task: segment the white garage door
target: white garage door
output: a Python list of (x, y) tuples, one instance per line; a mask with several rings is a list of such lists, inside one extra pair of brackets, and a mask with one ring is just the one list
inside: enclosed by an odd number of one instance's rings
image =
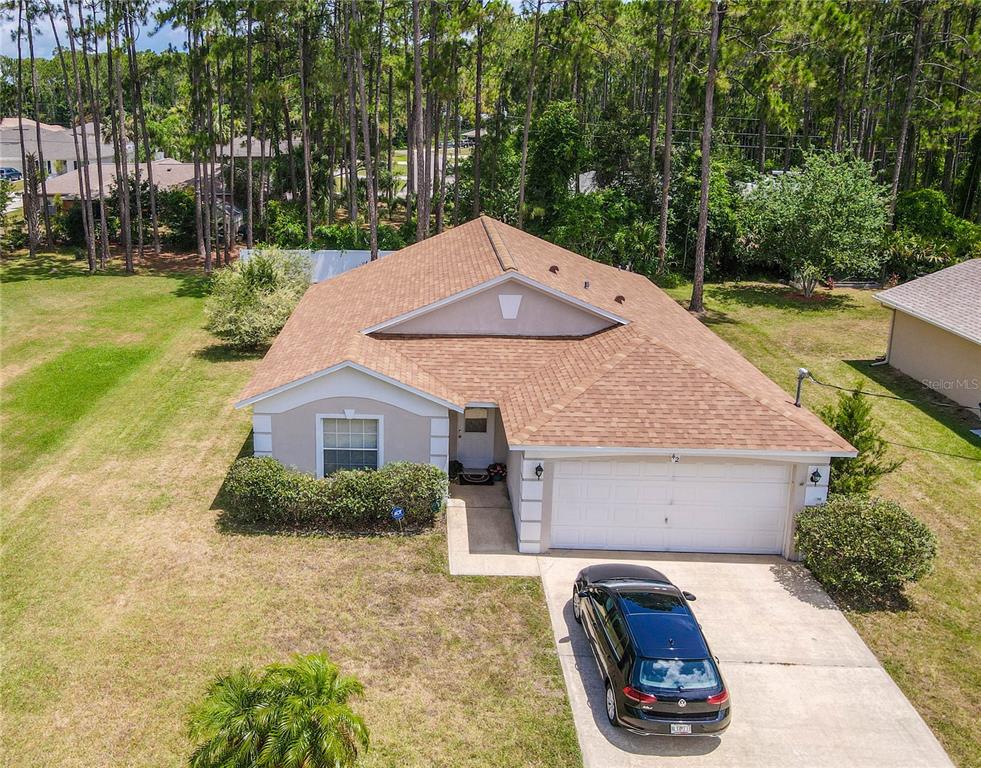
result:
[(555, 462), (552, 491), (550, 547), (569, 548), (748, 553), (781, 553), (789, 500), (789, 466), (775, 463), (705, 462), (684, 459), (677, 464), (669, 461), (589, 460)]

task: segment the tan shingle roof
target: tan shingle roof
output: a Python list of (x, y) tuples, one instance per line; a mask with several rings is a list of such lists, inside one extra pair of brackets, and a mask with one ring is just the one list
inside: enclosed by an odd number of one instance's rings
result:
[[(310, 288), (242, 393), (243, 402), (346, 361), (363, 366), (461, 407), (470, 402), (498, 402), (511, 445), (637, 447), (796, 451), (842, 453), (854, 449), (807, 410), (796, 408), (786, 393), (646, 278), (592, 261), (495, 220), (483, 217)], [(364, 335), (361, 330), (481, 284), (507, 271), (516, 271), (548, 287), (625, 318), (630, 322), (584, 338), (439, 337)]]
[(894, 308), (949, 331), (981, 345), (981, 258), (976, 258), (946, 268), (876, 294), (875, 298), (887, 306)]

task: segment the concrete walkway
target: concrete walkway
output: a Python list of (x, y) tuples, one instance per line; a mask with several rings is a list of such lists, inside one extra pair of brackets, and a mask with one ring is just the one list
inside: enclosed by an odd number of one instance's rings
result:
[[(543, 555), (517, 554), (511, 509), (503, 486), (453, 486), (447, 512), (450, 573), (455, 574), (541, 576), (563, 676), (586, 768), (644, 768), (669, 765), (727, 768), (805, 767), (810, 768), (952, 768), (952, 764), (931, 731), (835, 605), (803, 567), (780, 558), (760, 556), (553, 551)], [(605, 717), (603, 684), (581, 627), (572, 619), (571, 594), (574, 577), (585, 565), (617, 561), (642, 563), (661, 570), (679, 586), (698, 596), (692, 607), (719, 661), (733, 698), (733, 723), (722, 737), (640, 737), (610, 726)]]

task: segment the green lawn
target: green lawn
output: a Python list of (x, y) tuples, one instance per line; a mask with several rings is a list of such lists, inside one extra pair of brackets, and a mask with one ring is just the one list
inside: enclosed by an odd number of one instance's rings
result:
[[(978, 561), (978, 544), (981, 540), (981, 442), (967, 431), (981, 425), (965, 411), (873, 398), (874, 412), (884, 424), (883, 436), (892, 443), (893, 455), (904, 458), (904, 465), (880, 484), (881, 494), (900, 502), (929, 525), (939, 539), (939, 557), (933, 574), (908, 590), (911, 605), (904, 611), (848, 612), (850, 620), (930, 726), (959, 766), (981, 766), (981, 741), (977, 736), (977, 713), (981, 711), (981, 571)], [(789, 392), (793, 392), (798, 366), (808, 367), (819, 380), (846, 386), (860, 383), (866, 390), (913, 399), (940, 401), (931, 391), (886, 367), (870, 367), (868, 363), (886, 352), (890, 316), (867, 291), (841, 290), (821, 294), (821, 300), (805, 303), (791, 297), (787, 289), (767, 283), (707, 285), (707, 324)], [(833, 392), (807, 382), (804, 391), (804, 403), (813, 409), (834, 399)], [(679, 300), (688, 301), (690, 285), (668, 291)]]
[[(0, 374), (4, 514), (0, 629), (4, 652), (2, 752), (10, 765), (179, 765), (188, 752), (184, 716), (214, 673), (246, 663), (260, 664), (323, 649), (368, 686), (361, 708), (373, 732), (367, 766), (565, 766), (579, 763), (578, 749), (538, 580), (448, 577), (443, 530), (415, 537), (326, 538), (230, 534), (221, 530), (213, 500), (229, 464), (247, 445), (250, 419), (230, 406), (256, 361), (223, 354), (201, 328), (203, 282), (193, 276), (84, 276), (82, 263), (50, 256), (36, 264), (10, 259), (2, 264)], [(975, 557), (981, 534), (981, 446), (966, 432), (973, 423), (946, 409), (876, 399), (875, 408), (904, 466), (882, 483), (882, 491), (924, 519), (939, 536), (940, 556), (935, 573), (911, 589), (909, 610), (850, 613), (849, 617), (961, 766), (981, 765), (975, 719), (981, 708), (981, 573)], [(930, 394), (908, 379), (866, 364), (885, 350), (889, 315), (865, 292), (841, 290), (819, 302), (799, 303), (782, 286), (726, 283), (707, 287), (708, 324), (789, 391), (802, 364), (827, 381), (919, 399)], [(813, 407), (830, 400), (832, 393), (808, 383), (804, 401)], [(670, 291), (681, 300), (689, 292), (683, 287)]]
[(413, 537), (330, 538), (232, 534), (221, 530), (213, 501), (230, 462), (244, 448), (250, 432), (249, 413), (233, 411), (231, 403), (257, 361), (223, 354), (201, 328), (203, 281), (192, 276), (86, 276), (82, 263), (51, 256), (34, 265), (23, 259), (2, 262), (2, 354), (3, 550), (0, 562), (3, 726), (0, 747), (6, 766), (180, 766), (188, 753), (185, 716), (215, 673), (243, 665), (285, 660), (295, 652), (325, 651), (368, 688), (359, 706), (372, 731), (366, 766), (547, 766), (579, 764), (579, 754), (539, 580), (448, 577), (444, 530)]

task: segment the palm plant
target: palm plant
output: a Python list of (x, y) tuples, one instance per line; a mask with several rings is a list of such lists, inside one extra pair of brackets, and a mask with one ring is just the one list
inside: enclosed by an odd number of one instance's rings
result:
[(343, 768), (354, 765), (361, 750), (368, 747), (369, 735), (364, 722), (349, 706), (349, 699), (363, 693), (363, 685), (354, 678), (341, 676), (337, 667), (323, 654), (295, 657), (291, 664), (272, 665), (260, 674), (246, 668), (217, 678), (210, 687), (204, 702), (193, 712), (190, 723), (191, 736), (197, 745), (189, 760), (191, 768)]

